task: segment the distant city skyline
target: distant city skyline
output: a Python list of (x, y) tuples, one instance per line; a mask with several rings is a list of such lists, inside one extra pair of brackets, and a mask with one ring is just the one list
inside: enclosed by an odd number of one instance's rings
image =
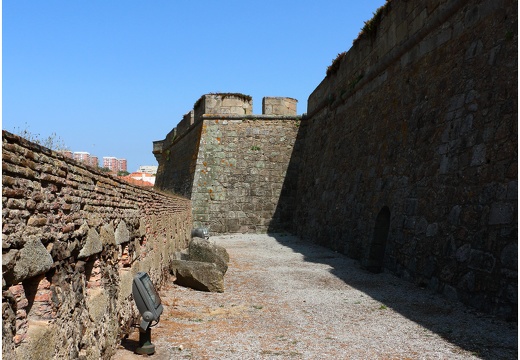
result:
[(63, 153), (67, 157), (72, 158), (75, 160), (89, 165), (89, 166), (105, 168), (109, 169), (114, 172), (125, 171), (123, 172), (128, 172), (127, 159), (123, 158), (118, 158), (111, 156), (106, 156), (102, 157), (103, 162), (101, 167), (100, 165), (98, 157), (87, 152), (83, 151), (78, 151), (64, 150), (59, 152)]

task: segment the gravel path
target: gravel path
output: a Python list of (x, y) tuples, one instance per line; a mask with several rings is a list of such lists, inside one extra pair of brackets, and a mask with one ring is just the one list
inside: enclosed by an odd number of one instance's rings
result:
[[(506, 323), (455, 304), (451, 304), (441, 297), (387, 273), (375, 275), (362, 270), (357, 262), (325, 248), (302, 242), (290, 235), (263, 235), (242, 234), (213, 237), (209, 240), (227, 248), (230, 256), (229, 269), (225, 277), (226, 292), (220, 294), (200, 292), (171, 284), (160, 291), (165, 309), (159, 324), (152, 329), (152, 341), (157, 347), (152, 359), (416, 359), (517, 359), (517, 323)], [(120, 360), (143, 359), (132, 353), (139, 335), (137, 331), (123, 342), (114, 359)]]

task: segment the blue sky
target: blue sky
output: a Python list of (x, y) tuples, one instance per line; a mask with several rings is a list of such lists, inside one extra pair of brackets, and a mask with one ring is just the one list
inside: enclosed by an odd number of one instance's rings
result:
[(263, 96), (286, 96), (298, 99), (298, 114), (306, 112), (308, 96), (324, 78), (326, 69), (338, 53), (349, 50), (364, 23), (386, 0), (347, 1), (343, 0), (323, 1), (264, 1), (84, 0), (3, 0), (2, 100), (2, 128), (9, 131), (25, 129), (44, 138), (54, 133), (73, 151), (86, 151), (99, 157), (110, 156), (127, 159), (129, 171), (134, 171), (141, 165), (158, 165), (152, 153), (152, 141), (163, 139), (201, 95), (212, 92), (238, 92), (253, 96), (253, 113), (260, 113)]

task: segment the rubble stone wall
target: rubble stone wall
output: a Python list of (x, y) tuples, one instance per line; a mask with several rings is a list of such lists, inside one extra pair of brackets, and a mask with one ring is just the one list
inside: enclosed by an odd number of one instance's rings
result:
[(369, 269), (385, 268), (402, 277), (483, 310), (513, 319), (517, 317), (517, 133), (518, 129), (517, 84), (517, 2), (508, 0), (442, 0), (414, 1), (394, 0), (387, 3), (379, 15), (379, 22), (355, 43), (311, 95), (308, 102), (308, 117), (303, 119), (307, 131), (298, 188), (298, 200), (295, 222), (297, 234), (359, 259)]
[(109, 359), (120, 339), (140, 318), (131, 294), (132, 280), (138, 271), (147, 272), (158, 288), (167, 279), (170, 261), (174, 259), (174, 252), (187, 247), (191, 231), (192, 221), (190, 200), (131, 185), (3, 130), (2, 135), (2, 222), (2, 310), (3, 326), (2, 331), (3, 359), (45, 359), (58, 358)]

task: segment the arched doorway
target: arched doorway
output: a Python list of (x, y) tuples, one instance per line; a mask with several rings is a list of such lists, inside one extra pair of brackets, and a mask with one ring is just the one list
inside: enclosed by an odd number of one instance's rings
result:
[(390, 224), (390, 209), (385, 205), (380, 211), (377, 216), (375, 224), (373, 238), (370, 246), (368, 259), (366, 268), (371, 272), (376, 273), (380, 273), (383, 267), (385, 252), (388, 236)]

